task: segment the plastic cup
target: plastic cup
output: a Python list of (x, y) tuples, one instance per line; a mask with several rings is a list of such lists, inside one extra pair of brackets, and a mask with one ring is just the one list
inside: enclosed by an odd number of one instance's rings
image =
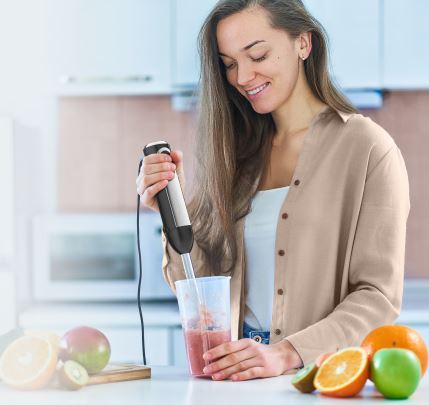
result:
[(203, 368), (211, 362), (203, 359), (203, 355), (206, 351), (223, 343), (231, 341), (230, 306), (230, 277), (216, 276), (212, 277), (205, 277), (175, 281), (176, 290), (184, 336), (190, 374), (193, 376), (207, 377), (211, 375), (203, 373)]

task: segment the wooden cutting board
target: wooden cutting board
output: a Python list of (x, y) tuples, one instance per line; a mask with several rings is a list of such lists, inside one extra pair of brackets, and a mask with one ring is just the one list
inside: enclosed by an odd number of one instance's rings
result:
[(115, 382), (126, 381), (141, 379), (147, 379), (151, 377), (151, 368), (146, 366), (133, 364), (119, 363), (109, 363), (102, 372), (90, 376), (89, 379), (88, 385), (102, 384)]

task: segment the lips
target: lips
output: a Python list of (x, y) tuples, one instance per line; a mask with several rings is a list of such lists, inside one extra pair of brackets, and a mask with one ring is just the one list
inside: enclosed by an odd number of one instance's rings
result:
[(259, 93), (266, 88), (269, 84), (268, 82), (253, 88), (249, 90), (245, 90), (247, 94), (251, 96)]

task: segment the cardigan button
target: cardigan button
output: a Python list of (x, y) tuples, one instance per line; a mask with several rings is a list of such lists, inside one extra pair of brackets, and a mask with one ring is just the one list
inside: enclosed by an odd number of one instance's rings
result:
[(285, 251), (281, 249), (281, 250), (278, 251), (279, 256), (284, 256), (285, 255)]
[(278, 295), (283, 295), (283, 289), (278, 289), (277, 291)]
[(280, 329), (276, 329), (275, 332), (276, 335), (280, 335), (281, 334), (281, 330)]
[(287, 213), (283, 213), (282, 215), (282, 219), (287, 219), (288, 218), (288, 214)]
[(298, 186), (300, 184), (300, 180), (295, 180), (294, 185)]

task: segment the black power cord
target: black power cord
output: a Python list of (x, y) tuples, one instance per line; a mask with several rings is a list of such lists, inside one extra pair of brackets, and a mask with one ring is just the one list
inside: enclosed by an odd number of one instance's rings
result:
[[(141, 292), (142, 270), (141, 250), (140, 247), (140, 225), (139, 221), (140, 205), (140, 196), (138, 193), (137, 198), (137, 243), (139, 263), (139, 272), (138, 291), (138, 295), (137, 300), (139, 312), (141, 327), (141, 339), (143, 359), (143, 365), (146, 365), (145, 340), (144, 335), (144, 324), (141, 306), (141, 298), (140, 296)], [(138, 176), (140, 173), (141, 167), (144, 159), (141, 159), (139, 165), (138, 172)]]

